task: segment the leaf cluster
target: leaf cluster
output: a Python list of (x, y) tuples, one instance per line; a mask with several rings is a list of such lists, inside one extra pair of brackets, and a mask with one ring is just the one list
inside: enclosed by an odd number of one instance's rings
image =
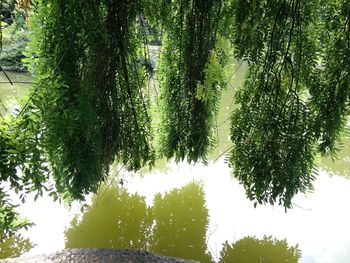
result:
[(163, 45), (159, 71), (161, 78), (160, 82), (161, 90), (161, 105), (159, 110), (161, 118), (159, 129), (160, 135), (160, 150), (167, 159), (174, 157), (177, 161), (186, 159), (190, 162), (205, 161), (208, 153), (214, 143), (215, 122), (221, 90), (226, 87), (226, 77), (224, 73), (224, 68), (228, 60), (228, 50), (221, 48), (220, 43), (225, 41), (225, 36), (220, 32), (222, 11), (226, 8), (224, 1), (219, 0), (213, 1), (198, 0), (194, 1), (185, 0), (171, 2), (161, 1), (159, 20), (164, 29)]
[(318, 140), (319, 150), (323, 155), (330, 154), (335, 157), (337, 149), (337, 142), (341, 139), (342, 134), (347, 122), (347, 117), (349, 114), (350, 84), (350, 5), (347, 1), (330, 1), (322, 11), (323, 20), (319, 23), (323, 33), (320, 42), (320, 50), (319, 55), (321, 62), (316, 77), (313, 78), (313, 82), (310, 88), (310, 92), (312, 96), (311, 106), (315, 114), (315, 129)]
[[(245, 187), (248, 197), (260, 203), (266, 202), (283, 204), (286, 208), (290, 208), (292, 198), (295, 194), (312, 189), (312, 182), (315, 178), (314, 157), (318, 150), (324, 153), (335, 152), (335, 142), (339, 139), (346, 122), (349, 104), (349, 76), (348, 72), (349, 32), (349, 4), (345, 1), (326, 1), (280, 0), (282, 1), (237, 1), (234, 7), (235, 29), (233, 38), (235, 54), (249, 63), (250, 68), (243, 86), (237, 95), (238, 108), (231, 115), (231, 137), (234, 144), (230, 159), (235, 175)], [(335, 13), (340, 12), (334, 18), (328, 16)], [(243, 6), (248, 2), (249, 6)]]
[[(16, 206), (12, 204), (8, 198), (8, 196), (5, 192), (3, 188), (0, 188), (0, 244), (0, 249), (2, 246), (3, 242), (4, 242), (8, 239), (14, 237), (14, 236), (18, 230), (22, 229), (26, 229), (32, 225), (30, 222), (24, 219), (20, 218), (18, 213), (15, 210)], [(0, 251), (1, 253), (1, 248)]]
[[(345, 0), (324, 1), (320, 0), (238, 0), (233, 2), (224, 0), (136, 0), (128, 1), (86, 0), (39, 0), (37, 14), (31, 18), (31, 41), (25, 53), (35, 82), (30, 99), (16, 117), (2, 120), (0, 127), (0, 176), (2, 182), (9, 182), (14, 189), (25, 193), (45, 189), (51, 171), (58, 192), (70, 198), (83, 199), (85, 194), (96, 191), (100, 182), (105, 179), (112, 161), (119, 162), (130, 170), (137, 170), (146, 165), (152, 165), (156, 157), (153, 145), (153, 133), (149, 114), (150, 102), (145, 93), (148, 78), (146, 65), (149, 60), (146, 45), (148, 43), (144, 15), (152, 26), (159, 25), (163, 34), (160, 63), (157, 70), (161, 92), (159, 108), (158, 147), (162, 156), (191, 162), (204, 161), (215, 141), (216, 117), (221, 92), (227, 83), (227, 66), (232, 45), (236, 57), (247, 62), (250, 68), (243, 86), (237, 93), (236, 100), (237, 106), (231, 115), (231, 138), (234, 146), (229, 159), (234, 175), (244, 186), (250, 199), (260, 203), (279, 203), (290, 209), (294, 194), (312, 189), (312, 182), (315, 178), (314, 159), (317, 152), (334, 154), (349, 112), (350, 4)], [(52, 195), (58, 197), (54, 188), (50, 188)]]
[(84, 194), (96, 190), (99, 183), (108, 172), (109, 166), (115, 159), (131, 170), (136, 170), (145, 165), (153, 162), (154, 154), (150, 144), (152, 136), (147, 111), (148, 103), (143, 93), (146, 77), (144, 68), (139, 62), (140, 35), (136, 22), (139, 11), (139, 1), (131, 1), (120, 3), (105, 1), (41, 1), (39, 12), (34, 21), (32, 46), (27, 51), (27, 55), (32, 57), (30, 68), (36, 77), (36, 84), (32, 99), (36, 101), (41, 114), (44, 128), (42, 139), (48, 154), (56, 186), (59, 192), (67, 192), (74, 198), (83, 198)]

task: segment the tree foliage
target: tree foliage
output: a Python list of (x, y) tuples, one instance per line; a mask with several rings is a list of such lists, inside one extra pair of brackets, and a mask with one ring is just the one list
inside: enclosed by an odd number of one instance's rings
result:
[[(136, 0), (128, 1), (86, 0), (39, 0), (38, 13), (30, 19), (32, 26), (31, 41), (26, 51), (29, 68), (34, 74), (35, 84), (30, 99), (17, 116), (2, 120), (0, 132), (1, 163), (0, 168), (1, 181), (10, 183), (15, 189), (26, 192), (43, 190), (51, 172), (58, 192), (81, 200), (87, 192), (95, 191), (108, 172), (109, 165), (116, 160), (131, 170), (137, 170), (145, 165), (152, 165), (156, 157), (154, 148), (159, 148), (160, 156), (193, 162), (204, 161), (213, 144), (217, 109), (221, 91), (227, 84), (226, 66), (231, 54), (247, 62), (249, 67), (245, 82), (236, 95), (237, 106), (231, 117), (231, 137), (233, 146), (229, 160), (235, 177), (243, 184), (250, 199), (260, 203), (279, 203), (290, 209), (294, 194), (311, 189), (314, 177), (314, 160), (316, 152), (335, 154), (337, 143), (346, 124), (349, 108), (350, 3), (345, 0), (279, 0), (275, 1), (261, 0), (191, 0)], [(147, 37), (145, 19), (153, 26), (159, 25), (163, 34), (161, 57), (157, 71), (161, 93), (159, 110), (160, 122), (157, 128), (156, 147), (149, 113), (150, 101), (145, 92), (148, 76), (143, 62), (147, 59)]]
[(315, 115), (315, 124), (316, 136), (319, 141), (319, 149), (322, 154), (330, 153), (334, 155), (337, 149), (336, 144), (341, 137), (341, 133), (346, 124), (349, 112), (350, 84), (350, 22), (350, 3), (347, 1), (330, 1), (323, 7), (322, 11), (321, 29), (319, 55), (321, 62), (315, 79), (310, 88), (310, 92), (312, 96), (312, 104)]
[(0, 64), (3, 69), (13, 71), (26, 71), (26, 68), (22, 60), (24, 57), (23, 52), (29, 40), (29, 34), (27, 25), (26, 21), (29, 2), (27, 1), (18, 1), (17, 5), (15, 1), (9, 0), (11, 1), (2, 1), (2, 17), (1, 15), (2, 26), (0, 32), (2, 40), (0, 45), (1, 49), (0, 56)]
[[(330, 152), (335, 154), (335, 144), (345, 124), (348, 111), (349, 93), (349, 78), (347, 56), (349, 52), (349, 34), (350, 4), (346, 1), (310, 1), (296, 0), (282, 1), (253, 1), (250, 9), (245, 7), (247, 1), (236, 1), (233, 8), (234, 18), (234, 32), (233, 39), (236, 56), (248, 61), (250, 69), (243, 87), (236, 95), (240, 108), (233, 112), (231, 120), (231, 135), (234, 145), (230, 161), (234, 168), (234, 174), (243, 183), (249, 198), (257, 201), (274, 203), (278, 201), (286, 207), (291, 207), (291, 199), (299, 191), (303, 192), (312, 187), (314, 158), (317, 148), (323, 153)], [(335, 19), (329, 17), (336, 9), (339, 13)]]
[(136, 170), (154, 160), (154, 154), (150, 145), (152, 134), (147, 110), (148, 104), (142, 90), (145, 85), (145, 70), (139, 62), (140, 50), (140, 33), (136, 21), (139, 14), (139, 1), (125, 1), (121, 3), (106, 1), (41, 1), (39, 14), (36, 18), (31, 52), (38, 57), (31, 62), (36, 78), (36, 97), (44, 128), (42, 134), (52, 168), (54, 178), (59, 191), (67, 191), (75, 198), (81, 198), (86, 193), (96, 190), (98, 184), (108, 172), (108, 167), (115, 159), (124, 164), (127, 168)]
[(24, 227), (29, 225), (24, 221), (20, 223), (17, 219), (18, 215), (14, 210), (15, 206), (9, 204), (9, 202), (6, 195), (3, 191), (3, 189), (1, 189), (0, 196), (0, 219), (1, 217), (0, 226), (0, 234), (1, 240), (3, 240), (11, 236), (19, 229)]
[[(255, 11), (246, 14), (242, 12), (244, 1), (237, 1), (234, 7), (235, 21), (236, 28), (234, 38), (236, 55), (245, 59), (251, 64), (244, 86), (237, 95), (237, 101), (241, 106), (232, 114), (231, 123), (231, 133), (234, 146), (230, 160), (234, 167), (235, 174), (244, 185), (250, 198), (258, 201), (274, 203), (278, 197), (279, 201), (289, 207), (291, 199), (298, 191), (304, 191), (311, 187), (315, 140), (314, 132), (312, 128), (313, 113), (307, 105), (306, 98), (303, 94), (310, 84), (317, 65), (317, 48), (316, 43), (317, 39), (313, 34), (314, 27), (312, 14), (317, 11), (317, 1), (297, 1), (261, 1), (256, 4)], [(256, 45), (249, 44), (257, 41)]]
[(182, 160), (186, 158), (189, 162), (204, 159), (213, 144), (215, 123), (215, 118), (217, 111), (220, 92), (226, 85), (226, 81), (223, 67), (228, 61), (228, 52), (223, 33), (221, 19), (225, 2), (221, 0), (210, 1), (200, 0), (184, 0), (182, 1), (160, 1), (160, 13), (159, 20), (165, 32), (161, 60), (160, 73), (161, 79), (160, 84), (162, 90), (160, 112), (161, 117), (160, 134), (160, 147), (167, 158), (175, 157), (176, 160)]

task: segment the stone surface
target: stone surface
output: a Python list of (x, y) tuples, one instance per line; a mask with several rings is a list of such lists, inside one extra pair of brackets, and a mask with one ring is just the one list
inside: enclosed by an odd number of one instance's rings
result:
[(186, 260), (176, 258), (163, 256), (151, 253), (145, 251), (113, 249), (66, 249), (52, 254), (46, 255), (40, 255), (32, 257), (23, 257), (10, 259), (6, 259), (0, 260), (0, 263), (69, 263), (78, 262), (87, 263), (94, 263), (98, 262), (105, 263), (200, 263), (196, 261)]

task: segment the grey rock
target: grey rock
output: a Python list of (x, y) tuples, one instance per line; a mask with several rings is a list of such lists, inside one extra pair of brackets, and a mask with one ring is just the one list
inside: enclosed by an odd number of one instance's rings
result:
[(30, 257), (23, 257), (10, 259), (6, 259), (0, 260), (0, 263), (79, 263), (94, 263), (98, 262), (105, 263), (199, 263), (199, 262), (190, 260), (186, 260), (173, 257), (169, 257), (156, 254), (145, 251), (132, 250), (114, 249), (66, 249), (52, 254), (46, 255), (41, 255)]

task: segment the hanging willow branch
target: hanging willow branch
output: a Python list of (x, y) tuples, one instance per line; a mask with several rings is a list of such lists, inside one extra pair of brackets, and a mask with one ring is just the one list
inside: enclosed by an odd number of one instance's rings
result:
[(151, 121), (148, 113), (149, 103), (144, 95), (147, 77), (142, 61), (142, 41), (148, 41), (143, 22), (143, 14), (152, 24), (159, 23), (164, 34), (159, 73), (161, 93), (159, 134), (159, 148), (164, 157), (193, 162), (206, 159), (207, 153), (214, 144), (216, 127), (216, 116), (220, 92), (227, 84), (226, 67), (230, 45), (228, 39), (233, 43), (235, 56), (247, 62), (250, 67), (244, 85), (237, 93), (236, 100), (237, 104), (231, 118), (231, 136), (233, 143), (230, 160), (235, 175), (245, 187), (248, 197), (260, 203), (279, 203), (288, 208), (294, 195), (311, 189), (314, 178), (313, 162), (316, 151), (333, 153), (349, 113), (350, 53), (350, 5), (347, 0), (332, 1), (318, 0), (253, 0), (130, 0), (39, 0), (38, 16), (32, 18), (33, 32), (27, 53), (35, 84), (30, 99), (17, 117), (0, 123), (0, 180), (9, 182), (18, 191), (42, 190), (51, 170), (58, 190), (74, 198), (83, 198), (84, 194), (95, 191), (107, 173), (110, 164), (116, 160), (133, 171), (153, 162)]
[[(192, 161), (205, 160), (206, 156), (214, 141), (214, 129), (220, 91), (225, 87), (225, 77), (224, 66), (227, 62), (227, 51), (223, 46), (224, 41), (219, 34), (220, 19), (224, 2), (220, 0), (213, 1), (199, 0), (182, 0), (171, 3), (171, 13), (161, 12), (160, 21), (166, 33), (163, 41), (164, 45), (162, 53), (160, 71), (161, 76), (162, 104), (160, 111), (161, 115), (160, 136), (161, 150), (167, 158), (175, 157), (176, 161), (186, 159)], [(163, 8), (170, 8), (164, 2)]]
[(104, 179), (110, 165), (115, 159), (130, 169), (135, 170), (154, 161), (154, 155), (150, 144), (152, 136), (147, 110), (149, 105), (142, 96), (142, 91), (145, 86), (146, 73), (139, 61), (140, 54), (139, 35), (136, 23), (140, 1), (97, 1), (61, 0), (59, 1), (42, 1), (36, 23), (36, 28), (33, 35), (35, 48), (33, 51), (38, 57), (34, 62), (37, 91), (32, 100), (37, 101), (42, 111), (44, 129), (42, 135), (52, 168), (58, 190), (62, 192), (67, 191), (74, 198), (82, 198), (85, 193), (96, 190), (100, 181)]
[(309, 80), (316, 67), (316, 38), (312, 38), (313, 22), (309, 15), (317, 11), (317, 1), (291, 0), (293, 1), (260, 1), (252, 8), (244, 8), (245, 1), (237, 1), (234, 11), (236, 31), (234, 40), (236, 44), (236, 54), (242, 58), (246, 59), (251, 66), (243, 88), (237, 95), (237, 100), (241, 107), (234, 111), (231, 118), (231, 137), (234, 144), (231, 154), (230, 161), (234, 168), (234, 175), (243, 183), (249, 198), (260, 203), (268, 202), (272, 204), (278, 201), (286, 207), (290, 207), (292, 197), (300, 191), (304, 192), (312, 187), (311, 183), (314, 178), (312, 174), (315, 150), (314, 145), (316, 140), (312, 131), (312, 115), (305, 102), (306, 98), (302, 94), (309, 84)]
[(340, 139), (347, 122), (349, 113), (350, 85), (350, 5), (349, 1), (337, 1), (337, 4), (328, 3), (324, 5), (322, 12), (324, 19), (321, 24), (323, 33), (321, 41), (322, 51), (322, 64), (318, 69), (317, 79), (315, 76), (310, 92), (312, 95), (312, 106), (315, 113), (315, 131), (318, 139), (320, 152), (324, 155), (330, 153), (334, 158), (337, 150), (337, 143)]

